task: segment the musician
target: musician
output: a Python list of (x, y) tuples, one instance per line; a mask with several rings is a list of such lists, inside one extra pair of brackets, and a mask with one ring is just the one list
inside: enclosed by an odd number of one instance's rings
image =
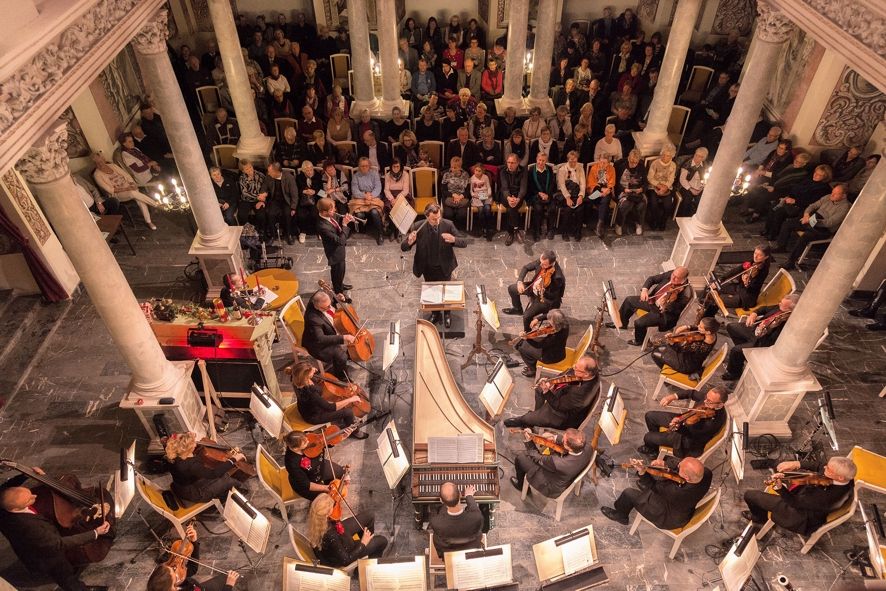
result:
[(286, 447), (284, 462), (288, 475), (289, 482), (293, 490), (301, 497), (311, 501), (321, 494), (329, 490), (329, 483), (344, 473), (344, 468), (326, 457), (325, 452), (311, 459), (302, 452), (309, 446), (309, 441), (305, 433), (298, 431), (292, 431), (285, 436), (284, 440)]
[[(556, 253), (551, 250), (547, 250), (542, 253), (537, 261), (533, 261), (525, 265), (518, 273), (518, 281), (514, 284), (509, 285), (508, 290), (511, 300), (512, 306), (503, 310), (503, 314), (523, 316), (524, 331), (529, 331), (531, 322), (536, 316), (560, 307), (565, 290), (565, 277), (562, 270), (558, 264)], [(521, 295), (529, 297), (529, 302), (524, 312), (520, 297)], [(524, 280), (531, 274), (531, 278), (528, 282)]]
[[(720, 430), (725, 423), (727, 416), (725, 405), (728, 399), (728, 394), (723, 388), (710, 388), (706, 394), (693, 390), (681, 390), (663, 397), (660, 401), (661, 406), (666, 407), (675, 401), (691, 399), (696, 409), (707, 409), (715, 411), (713, 417), (701, 420), (691, 425), (684, 421), (680, 421), (681, 414), (661, 411), (648, 411), (645, 415), (645, 420), (648, 431), (643, 438), (644, 445), (638, 448), (639, 453), (649, 456), (657, 456), (660, 446), (672, 447), (675, 457), (700, 457), (706, 445)], [(660, 427), (668, 428), (668, 431), (661, 432)]]
[[(329, 517), (336, 503), (329, 494), (322, 493), (312, 501), (308, 518), (308, 539), (314, 549), (321, 564), (332, 567), (344, 567), (361, 558), (380, 558), (389, 543), (384, 536), (374, 534), (374, 518), (369, 514), (360, 514), (342, 521), (335, 521)], [(355, 541), (355, 536), (360, 536)]]
[[(724, 277), (732, 280), (718, 288), (715, 284), (709, 288), (716, 291), (727, 308), (751, 308), (755, 306), (760, 292), (768, 275), (771, 262), (771, 250), (768, 244), (762, 244), (755, 247), (752, 262), (746, 262), (729, 270)], [(704, 312), (704, 316), (714, 316), (718, 309), (716, 303), (709, 299)]]
[(317, 203), (319, 218), (317, 225), (317, 231), (321, 239), (326, 257), (330, 268), (331, 281), (333, 290), (336, 294), (342, 293), (353, 286), (344, 283), (346, 272), (346, 246), (351, 230), (349, 224), (355, 221), (354, 217), (349, 214), (343, 216), (340, 223), (335, 219), (336, 211), (335, 202), (330, 198), (323, 197)]
[[(106, 587), (92, 587), (84, 585), (74, 567), (65, 555), (66, 550), (88, 544), (109, 533), (111, 525), (105, 520), (96, 529), (69, 536), (62, 536), (57, 527), (49, 518), (38, 513), (34, 507), (37, 497), (30, 489), (22, 486), (27, 479), (28, 475), (22, 474), (7, 480), (0, 488), (0, 530), (7, 539), (17, 557), (31, 572), (48, 576), (64, 591), (85, 591), (89, 589), (106, 589)], [(44, 471), (37, 467), (31, 468), (37, 475), (45, 475)]]
[(744, 350), (748, 348), (767, 347), (774, 344), (796, 305), (799, 300), (799, 294), (790, 294), (781, 299), (777, 306), (765, 306), (758, 309), (738, 321), (726, 325), (726, 330), (733, 342), (733, 347), (728, 354), (726, 371), (722, 376), (723, 381), (734, 381), (739, 378), (744, 368), (745, 362)]
[(743, 497), (750, 510), (742, 511), (742, 516), (757, 523), (765, 523), (769, 517), (766, 513), (771, 513), (771, 518), (774, 523), (791, 531), (803, 535), (809, 535), (825, 523), (829, 513), (843, 504), (848, 496), (852, 494), (857, 467), (849, 457), (833, 456), (824, 467), (822, 474), (833, 482), (827, 486), (791, 484), (790, 480), (781, 481), (780, 477), (786, 472), (801, 470), (818, 471), (818, 466), (810, 462), (787, 461), (781, 463), (776, 467), (777, 473), (772, 476), (777, 481), (772, 486), (775, 494), (757, 490), (747, 491)]
[(460, 506), (462, 498), (457, 485), (451, 482), (444, 482), (440, 490), (440, 500), (443, 505), (437, 513), (430, 518), (428, 528), (434, 532), (434, 546), (437, 552), (438, 556), (442, 558), (444, 553), (481, 547), (484, 519), (479, 507), (474, 498), (476, 488), (472, 485), (465, 486), (464, 495), (465, 507)]
[(548, 364), (562, 361), (566, 355), (566, 344), (569, 334), (569, 326), (563, 313), (557, 308), (544, 314), (537, 315), (530, 323), (530, 333), (539, 329), (551, 328), (552, 333), (536, 337), (523, 339), (517, 344), (516, 349), (526, 365), (522, 371), (522, 375), (529, 377), (535, 377), (537, 362), (541, 361)]
[(149, 577), (146, 587), (146, 591), (233, 591), (240, 576), (237, 571), (229, 571), (227, 575), (221, 574), (210, 579), (199, 583), (193, 579), (199, 567), (199, 544), (196, 529), (190, 523), (185, 530), (186, 538), (194, 545), (190, 556), (193, 560), (187, 562), (186, 577), (182, 580), (178, 580), (178, 576), (173, 568), (164, 564), (158, 565)]
[[(634, 339), (627, 342), (636, 347), (642, 344), (649, 328), (655, 326), (662, 331), (669, 330), (675, 326), (683, 309), (690, 300), (690, 293), (688, 289), (688, 268), (680, 266), (671, 271), (648, 277), (644, 283), (639, 296), (629, 296), (624, 299), (620, 307), (621, 328), (626, 328), (630, 318), (640, 309), (648, 312), (634, 321)], [(608, 327), (615, 328), (615, 323), (607, 323)]]
[(505, 419), (505, 427), (546, 427), (556, 429), (577, 428), (593, 407), (599, 392), (598, 367), (596, 358), (590, 354), (585, 354), (568, 370), (560, 374), (555, 378), (564, 377), (576, 378), (576, 381), (552, 385), (547, 379), (540, 380), (535, 389), (535, 405), (534, 410), (519, 417)]
[(329, 372), (341, 379), (347, 379), (346, 372), (348, 360), (347, 345), (355, 342), (355, 336), (347, 334), (339, 335), (333, 323), (335, 312), (332, 299), (325, 291), (318, 291), (312, 297), (305, 313), (302, 345), (312, 357), (321, 361), (327, 367), (331, 367)]
[[(321, 396), (321, 388), (313, 379), (317, 371), (317, 367), (309, 361), (299, 361), (288, 371), (291, 375), (292, 384), (297, 397), (298, 410), (304, 420), (313, 424), (320, 424), (330, 422), (343, 429), (354, 423), (355, 417), (351, 407), (354, 403), (359, 403), (361, 399), (357, 394), (336, 402), (329, 402)], [(359, 430), (351, 434), (355, 439), (365, 439), (368, 435)]]
[[(631, 511), (635, 509), (656, 527), (660, 529), (677, 529), (685, 526), (693, 516), (696, 505), (707, 493), (710, 487), (713, 474), (697, 458), (687, 457), (678, 463), (677, 473), (686, 483), (680, 484), (670, 479), (654, 477), (647, 473), (641, 461), (635, 459), (630, 462), (636, 466), (640, 475), (639, 488), (630, 488), (623, 491), (616, 500), (613, 508), (602, 506), (601, 511), (606, 517), (623, 525), (628, 525)], [(649, 464), (654, 467), (665, 468), (665, 460), (654, 460)]]
[[(413, 265), (413, 274), (417, 277), (422, 277), (426, 282), (451, 280), (452, 273), (458, 264), (453, 248), (465, 248), (468, 242), (459, 235), (455, 225), (449, 220), (443, 219), (439, 204), (432, 203), (426, 206), (424, 211), (425, 221), (415, 223), (401, 244), (401, 250), (405, 252), (417, 244)], [(450, 328), (451, 320), (448, 313), (443, 313), (443, 320), (446, 328)], [(436, 312), (431, 315), (431, 322), (439, 322), (442, 316)]]
[[(666, 364), (676, 372), (690, 375), (702, 372), (704, 362), (716, 344), (719, 324), (714, 318), (707, 317), (702, 319), (697, 326), (681, 326), (665, 337), (666, 342), (658, 346), (652, 351), (651, 358), (660, 369)], [(684, 338), (688, 340), (679, 340)]]
[(233, 453), (227, 462), (221, 462), (214, 468), (207, 467), (195, 454), (197, 444), (195, 432), (172, 434), (166, 443), (165, 454), (170, 466), (169, 470), (172, 477), (171, 490), (183, 500), (192, 503), (201, 503), (216, 499), (224, 500), (228, 493), (238, 482), (227, 474), (234, 466), (236, 461), (245, 461), (245, 456), (239, 452)]
[(530, 485), (546, 497), (553, 498), (558, 497), (590, 463), (593, 451), (586, 444), (585, 433), (576, 429), (568, 429), (560, 436), (544, 432), (543, 437), (565, 447), (568, 453), (563, 456), (553, 453), (543, 456), (531, 439), (531, 430), (527, 428), (523, 432), (526, 450), (515, 457), (515, 476), (510, 478), (511, 484), (518, 490), (522, 490), (525, 478), (529, 479)]

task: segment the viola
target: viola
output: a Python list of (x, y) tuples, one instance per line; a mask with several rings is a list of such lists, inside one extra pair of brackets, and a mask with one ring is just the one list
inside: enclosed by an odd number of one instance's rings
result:
[[(220, 464), (230, 461), (236, 453), (241, 453), (239, 448), (222, 445), (208, 438), (205, 438), (198, 442), (194, 454), (207, 468), (214, 468)], [(255, 468), (250, 462), (244, 460), (237, 460), (227, 474), (241, 482), (244, 482), (258, 474)]]
[(660, 338), (654, 340), (653, 343), (656, 347), (663, 344), (676, 345), (680, 345), (705, 341), (706, 335), (696, 330), (694, 331), (685, 331), (677, 333), (669, 333)]
[(536, 386), (540, 386), (546, 384), (553, 386), (555, 385), (576, 383), (584, 381), (584, 378), (573, 374), (566, 374), (550, 378), (541, 378), (536, 384)]
[(833, 479), (827, 477), (821, 474), (810, 472), (794, 472), (783, 474), (779, 477), (773, 476), (764, 481), (764, 485), (771, 486), (785, 482), (789, 482), (792, 485), (804, 485), (825, 487), (833, 485)]
[(631, 463), (621, 463), (622, 468), (630, 469), (631, 468), (638, 470), (642, 468), (650, 475), (669, 480), (674, 482), (679, 485), (683, 485), (687, 482), (683, 477), (667, 468), (647, 465), (643, 464), (644, 465), (637, 466)]
[[(368, 361), (373, 355), (375, 347), (375, 341), (373, 335), (363, 327), (353, 306), (344, 302), (340, 302), (334, 314), (333, 324), (339, 334), (343, 335), (347, 334), (355, 337), (354, 342), (347, 345), (349, 357), (352, 361)], [(333, 300), (337, 300), (336, 295), (326, 280), (319, 280), (318, 284)]]
[(690, 284), (688, 282), (677, 285), (668, 285), (667, 289), (662, 290), (654, 296), (655, 305), (663, 312), (670, 304), (674, 303), (682, 290)]
[(371, 410), (371, 403), (365, 391), (359, 386), (353, 383), (340, 381), (332, 374), (327, 372), (320, 376), (315, 376), (322, 384), (322, 395), (324, 399), (331, 402), (335, 402), (349, 398), (355, 395), (361, 399), (357, 402), (351, 404), (355, 417), (366, 416)]
[(349, 437), (353, 432), (366, 422), (365, 417), (362, 417), (344, 429), (334, 425), (330, 425), (321, 430), (306, 432), (304, 434), (307, 439), (307, 447), (301, 453), (307, 457), (311, 458), (315, 458), (321, 455), (326, 447), (331, 447), (339, 444)]
[(547, 321), (543, 321), (537, 328), (527, 332), (523, 332), (508, 343), (512, 346), (517, 346), (521, 341), (539, 338), (545, 336), (553, 334), (557, 332), (557, 329)]
[(330, 482), (328, 494), (332, 497), (335, 503), (329, 515), (329, 519), (336, 521), (340, 521), (342, 516), (343, 509), (343, 505), (347, 504), (346, 497), (348, 493), (349, 480), (347, 477), (350, 470), (350, 465), (344, 467), (343, 473), (341, 477)]
[(691, 409), (673, 419), (669, 427), (669, 431), (673, 432), (679, 430), (682, 425), (695, 425), (701, 421), (713, 418), (716, 414), (716, 410), (708, 408), (701, 407)]
[(187, 576), (187, 563), (192, 555), (194, 550), (194, 545), (189, 539), (180, 539), (172, 542), (168, 551), (170, 556), (163, 564), (174, 571), (176, 581), (184, 581)]
[[(562, 445), (558, 444), (554, 441), (537, 434), (530, 434), (530, 441), (537, 445), (541, 446), (561, 455), (566, 455), (569, 451)], [(510, 433), (521, 433), (524, 431), (519, 428), (509, 428)]]

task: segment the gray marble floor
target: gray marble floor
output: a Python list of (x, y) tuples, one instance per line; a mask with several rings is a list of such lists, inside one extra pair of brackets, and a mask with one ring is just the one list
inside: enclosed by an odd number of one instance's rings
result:
[[(42, 467), (53, 474), (72, 472), (89, 484), (106, 480), (116, 465), (118, 448), (136, 438), (144, 461), (144, 433), (134, 415), (117, 408), (130, 375), (86, 293), (62, 308), (7, 295), (0, 318), (5, 405), (0, 412), (0, 456)], [(580, 495), (567, 501), (561, 523), (553, 519), (554, 506), (532, 497), (524, 503), (506, 481), (513, 471), (510, 461), (522, 445), (499, 424), (495, 429), (504, 471), (501, 500), (489, 544), (511, 543), (515, 578), (523, 589), (539, 588), (531, 544), (592, 523), (600, 559), (611, 581), (603, 589), (682, 590), (712, 588), (718, 578), (717, 564), (724, 544), (741, 531), (742, 491), (759, 488), (765, 474), (748, 468), (744, 482), (738, 487), (719, 453), (708, 461), (725, 492), (715, 517), (685, 541), (673, 561), (667, 558), (671, 540), (646, 525), (635, 536), (598, 512), (634, 480), (620, 469), (595, 484), (587, 480)], [(572, 345), (595, 316), (604, 280), (613, 280), (620, 295), (638, 292), (639, 284), (667, 258), (675, 235), (669, 232), (562, 243), (558, 240), (504, 247), (502, 235), (492, 243), (471, 238), (468, 248), (459, 251), (458, 277), (471, 290), (481, 282), (502, 309), (507, 305), (507, 285), (514, 280), (516, 269), (548, 248), (555, 248), (568, 279), (563, 309), (569, 319)], [(886, 450), (881, 425), (886, 417), (878, 394), (886, 378), (886, 335), (864, 330), (863, 323), (845, 313), (858, 302), (847, 301), (831, 322), (830, 337), (812, 358), (813, 369), (834, 398), (841, 451), (858, 444), (883, 454)], [(404, 356), (393, 367), (399, 383), (390, 407), (408, 449), (411, 440), (411, 389), (414, 334), (420, 283), (411, 273), (412, 256), (389, 242), (380, 247), (364, 236), (356, 236), (348, 250), (349, 277), (357, 310), (377, 335), (386, 331), (391, 320), (402, 320)], [(859, 514), (825, 538), (807, 555), (800, 555), (798, 539), (776, 531), (764, 543), (755, 577), (761, 588), (783, 572), (800, 590), (824, 590), (860, 584), (859, 573), (848, 565), (843, 552), (866, 542)], [(184, 216), (158, 216), (159, 230), (129, 229), (138, 254), (131, 256), (125, 246), (116, 247), (117, 258), (139, 299), (160, 296), (189, 299), (197, 290), (184, 276), (191, 237)], [(394, 555), (420, 554), (427, 545), (427, 534), (413, 529), (411, 501), (406, 496), (396, 506), (396, 531), (392, 534), (392, 500), (375, 455), (375, 437), (362, 441), (348, 441), (334, 451), (337, 461), (351, 464), (354, 476), (351, 495), (356, 508), (374, 512), (378, 531), (392, 540)], [(220, 568), (241, 568), (249, 579), (244, 589), (279, 589), (281, 556), (293, 556), (282, 520), (257, 482), (246, 485), (252, 499), (274, 522), (268, 553), (255, 572), (247, 572), (248, 559), (219, 518), (208, 515), (198, 529), (203, 540), (202, 559)], [(158, 555), (139, 513), (160, 533), (165, 529), (163, 520), (138, 499), (119, 522), (119, 536), (106, 561), (85, 569), (84, 581), (117, 589), (142, 589)], [(617, 463), (632, 457), (643, 433), (643, 413), (657, 405), (651, 398), (658, 377), (655, 367), (646, 357), (623, 369), (637, 357), (638, 350), (627, 345), (628, 334), (603, 333), (602, 369), (620, 388), (630, 414), (622, 443), (608, 451)], [(466, 339), (447, 341), (450, 366), (467, 402), (479, 412), (478, 391), (490, 366), (459, 368), (473, 341), (471, 329)], [(320, 242), (310, 237), (305, 244), (288, 247), (305, 296), (328, 273)], [(0, 543), (0, 574), (20, 588), (48, 590), (54, 586), (29, 579), (4, 541)], [(484, 344), (511, 353), (507, 340), (519, 330), (518, 318), (504, 316), (500, 333), (483, 329)], [(516, 388), (504, 416), (519, 415), (532, 405), (531, 382), (515, 372)], [(816, 397), (809, 394), (792, 421), (796, 443), (804, 439)], [(383, 381), (358, 368), (352, 374), (369, 389), (377, 405), (385, 406)], [(251, 454), (256, 449), (252, 434), (236, 418), (228, 438)], [(757, 241), (756, 228), (729, 225), (737, 248), (749, 248)], [(304, 527), (307, 503), (290, 510), (290, 524)], [(285, 363), (288, 343), (279, 343), (274, 351), (279, 367)], [(16, 318), (37, 315), (28, 325), (40, 327), (22, 332)], [(381, 362), (377, 355), (368, 366), (378, 372)], [(808, 276), (796, 271), (795, 277), (802, 286)], [(883, 501), (864, 493), (864, 502)]]

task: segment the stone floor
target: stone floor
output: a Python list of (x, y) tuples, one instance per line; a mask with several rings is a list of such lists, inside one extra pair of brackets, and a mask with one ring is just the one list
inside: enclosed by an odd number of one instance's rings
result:
[[(135, 438), (144, 461), (145, 435), (134, 415), (117, 408), (130, 374), (85, 293), (66, 304), (44, 307), (36, 298), (16, 298), (6, 293), (0, 307), (0, 366), (5, 404), (0, 412), (0, 456), (39, 466), (54, 474), (73, 472), (86, 483), (105, 482), (116, 466), (118, 448)], [(603, 589), (689, 590), (713, 587), (718, 577), (717, 562), (730, 538), (741, 532), (742, 491), (760, 487), (764, 474), (748, 468), (744, 482), (737, 487), (721, 453), (708, 460), (725, 492), (716, 516), (683, 543), (674, 561), (668, 559), (669, 539), (645, 525), (634, 537), (599, 513), (633, 478), (618, 468), (611, 477), (585, 483), (581, 495), (567, 501), (561, 523), (553, 519), (553, 506), (532, 498), (523, 503), (506, 480), (513, 472), (511, 460), (522, 444), (498, 424), (495, 431), (505, 477), (495, 526), (489, 534), (489, 544), (512, 544), (514, 578), (523, 590), (539, 588), (531, 550), (534, 543), (592, 523), (600, 559), (611, 581)], [(471, 238), (468, 248), (459, 251), (458, 277), (471, 290), (481, 282), (500, 308), (506, 307), (507, 284), (514, 280), (516, 269), (548, 248), (555, 248), (567, 276), (567, 290), (563, 308), (570, 321), (573, 344), (594, 317), (604, 279), (613, 281), (619, 295), (638, 292), (639, 284), (668, 257), (674, 237), (673, 225), (669, 232), (562, 243), (558, 240), (505, 248), (501, 236), (492, 243)], [(883, 454), (886, 450), (881, 426), (886, 416), (877, 395), (886, 381), (886, 335), (865, 331), (861, 322), (845, 314), (856, 302), (847, 301), (830, 324), (830, 337), (814, 355), (811, 363), (822, 384), (833, 394), (841, 451), (858, 444)], [(412, 254), (358, 236), (349, 249), (349, 277), (357, 310), (376, 334), (384, 333), (393, 318), (403, 322), (403, 358), (393, 366), (399, 382), (391, 409), (408, 450), (411, 443), (412, 346), (420, 283), (411, 273)], [(787, 574), (798, 589), (823, 590), (861, 583), (856, 569), (848, 568), (844, 551), (866, 542), (859, 514), (824, 539), (808, 555), (800, 556), (798, 539), (776, 532), (767, 539), (754, 576), (763, 589), (779, 574)], [(159, 296), (187, 299), (195, 295), (197, 286), (185, 277), (190, 238), (186, 217), (169, 215), (157, 218), (158, 232), (128, 228), (138, 254), (132, 257), (123, 243), (114, 249), (138, 299)], [(392, 556), (423, 553), (428, 535), (413, 528), (410, 498), (401, 498), (393, 516), (391, 498), (375, 454), (375, 437), (347, 442), (335, 449), (335, 458), (353, 467), (352, 504), (375, 513), (377, 531), (393, 540)], [(247, 564), (258, 556), (246, 556), (218, 517), (206, 516), (198, 530), (204, 542), (202, 559), (218, 567), (241, 569), (251, 590), (280, 588), (280, 557), (293, 555), (284, 526), (268, 495), (254, 482), (247, 485), (251, 498), (274, 523), (268, 552), (253, 574)], [(138, 499), (118, 523), (118, 539), (106, 560), (85, 570), (83, 580), (115, 589), (141, 589), (158, 556), (142, 517), (159, 533), (165, 532), (165, 522)], [(657, 381), (656, 368), (646, 357), (623, 370), (639, 353), (627, 344), (628, 334), (605, 331), (602, 370), (620, 387), (630, 415), (622, 443), (609, 451), (617, 463), (630, 459), (643, 434), (642, 412), (657, 405), (650, 397)], [(477, 395), (489, 366), (458, 369), (473, 340), (469, 329), (468, 338), (447, 342), (450, 365), (468, 403), (480, 411)], [(310, 237), (305, 245), (288, 246), (305, 296), (327, 272), (320, 242)], [(30, 579), (3, 540), (0, 544), (0, 575), (19, 588), (49, 590), (54, 586)], [(520, 329), (516, 317), (503, 317), (500, 333), (483, 330), (485, 344), (512, 353), (506, 341)], [(513, 371), (517, 385), (504, 416), (522, 414), (531, 404), (530, 382)], [(804, 439), (817, 396), (809, 395), (792, 420), (796, 444)], [(360, 369), (352, 374), (368, 387), (378, 405), (384, 405), (384, 382)], [(236, 419), (228, 439), (254, 454), (253, 434)], [(755, 228), (729, 224), (737, 248), (749, 248), (757, 241)], [(304, 526), (307, 504), (290, 509), (290, 521), (297, 529)], [(279, 343), (276, 350), (277, 366), (285, 364), (287, 343)], [(807, 273), (795, 272), (799, 285), (806, 284)], [(381, 363), (377, 355), (368, 366), (378, 372)], [(877, 501), (869, 493), (862, 500)]]

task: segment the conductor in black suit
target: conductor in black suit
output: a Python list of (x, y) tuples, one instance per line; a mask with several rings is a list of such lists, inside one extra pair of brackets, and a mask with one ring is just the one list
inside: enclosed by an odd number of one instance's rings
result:
[(677, 400), (691, 399), (696, 403), (694, 407), (715, 410), (714, 416), (708, 419), (702, 419), (691, 425), (684, 422), (673, 431), (660, 432), (659, 427), (669, 428), (679, 413), (660, 411), (647, 411), (644, 417), (648, 432), (644, 435), (644, 445), (637, 450), (644, 455), (655, 456), (659, 451), (658, 447), (664, 445), (672, 448), (675, 456), (681, 458), (686, 456), (697, 457), (703, 453), (706, 445), (721, 429), (726, 421), (725, 404), (728, 400), (728, 394), (723, 388), (712, 388), (705, 394), (692, 390), (683, 390), (663, 397), (660, 401), (661, 406), (667, 406)]
[(577, 428), (592, 409), (599, 392), (598, 363), (593, 355), (585, 354), (571, 368), (558, 376), (580, 377), (579, 381), (552, 385), (546, 380), (541, 380), (535, 389), (535, 409), (521, 417), (509, 418), (504, 421), (506, 427), (547, 427), (555, 429)]
[[(680, 266), (670, 272), (666, 272), (647, 278), (643, 285), (639, 296), (629, 296), (624, 299), (620, 307), (621, 328), (626, 328), (630, 318), (639, 310), (645, 310), (646, 314), (634, 321), (634, 339), (628, 343), (637, 347), (643, 343), (648, 329), (654, 326), (663, 331), (669, 330), (675, 327), (682, 311), (691, 298), (688, 288), (688, 268)], [(606, 323), (611, 328), (615, 328), (615, 323)]]
[(348, 359), (348, 355), (346, 346), (354, 342), (354, 336), (346, 334), (342, 335), (338, 334), (333, 324), (334, 309), (332, 300), (326, 292), (318, 291), (312, 297), (305, 313), (305, 322), (302, 345), (312, 357), (321, 361), (328, 368), (331, 364), (331, 373), (340, 379), (347, 379), (346, 371)]
[[(74, 567), (65, 555), (66, 550), (78, 547), (94, 541), (110, 531), (110, 524), (105, 521), (96, 529), (69, 536), (62, 536), (55, 524), (45, 517), (36, 513), (33, 506), (37, 499), (30, 489), (22, 486), (28, 477), (23, 474), (9, 480), (0, 487), (0, 530), (8, 540), (19, 560), (32, 572), (47, 575), (64, 591), (85, 591), (89, 589), (105, 589), (105, 587), (89, 587), (82, 583)], [(45, 473), (36, 466), (33, 471), (40, 475)]]
[(546, 497), (557, 498), (590, 463), (592, 454), (590, 447), (586, 446), (586, 438), (584, 433), (575, 429), (567, 429), (563, 435), (556, 436), (550, 433), (544, 433), (543, 436), (566, 448), (567, 454), (563, 456), (553, 453), (543, 456), (530, 438), (531, 431), (524, 428), (524, 441), (527, 451), (515, 456), (515, 476), (510, 479), (511, 484), (519, 490), (523, 489), (525, 477), (529, 479), (530, 485)]
[[(565, 277), (562, 270), (558, 265), (556, 253), (550, 249), (542, 253), (538, 260), (530, 262), (521, 269), (518, 275), (518, 281), (514, 284), (509, 285), (508, 290), (511, 300), (512, 306), (501, 311), (505, 314), (523, 316), (524, 331), (529, 331), (531, 322), (538, 314), (542, 314), (552, 309), (560, 308), (565, 290)], [(529, 302), (525, 310), (520, 299), (520, 295), (529, 297)], [(527, 277), (531, 277), (527, 282)]]
[(317, 203), (319, 217), (317, 225), (317, 231), (321, 239), (330, 269), (332, 288), (337, 295), (352, 287), (344, 282), (346, 271), (346, 244), (350, 234), (350, 228), (349, 223), (355, 220), (349, 213), (343, 216), (340, 224), (334, 217), (336, 210), (334, 200), (327, 198), (321, 198)]
[(429, 528), (434, 534), (434, 546), (437, 552), (438, 556), (442, 558), (444, 553), (481, 547), (484, 519), (479, 507), (474, 498), (475, 489), (473, 485), (466, 486), (464, 492), (465, 508), (460, 507), (461, 496), (457, 486), (451, 482), (444, 482), (440, 490), (440, 498), (442, 505), (438, 513), (431, 517), (429, 523)]
[[(793, 486), (789, 481), (777, 482), (773, 486), (776, 495), (757, 490), (747, 491), (743, 497), (750, 510), (742, 512), (742, 516), (757, 523), (766, 523), (769, 512), (774, 523), (791, 531), (803, 535), (809, 535), (825, 523), (829, 513), (842, 505), (852, 493), (857, 468), (853, 461), (847, 457), (833, 456), (823, 468), (823, 475), (834, 482), (828, 486), (805, 485)], [(817, 471), (815, 463), (792, 461), (788, 461), (778, 464), (776, 475), (799, 470)]]
[[(465, 248), (468, 242), (459, 235), (455, 225), (449, 220), (443, 219), (440, 206), (432, 203), (425, 207), (424, 213), (426, 220), (415, 223), (401, 244), (401, 250), (406, 252), (416, 245), (416, 251), (413, 264), (413, 272), (416, 277), (423, 277), (425, 282), (448, 281), (458, 264), (453, 248)], [(449, 314), (444, 314), (445, 327), (449, 328), (451, 324)], [(432, 323), (440, 320), (440, 314), (435, 312), (431, 318)]]
[[(641, 462), (635, 459), (630, 461), (638, 467), (641, 488), (630, 488), (623, 491), (615, 502), (613, 508), (603, 506), (600, 511), (608, 518), (624, 525), (628, 524), (631, 511), (635, 509), (658, 529), (674, 529), (684, 527), (693, 516), (696, 506), (709, 490), (713, 474), (696, 458), (688, 457), (679, 462), (677, 473), (686, 481), (682, 485), (672, 480), (654, 477), (647, 473)], [(650, 465), (658, 467), (665, 467), (664, 460), (654, 460)]]

